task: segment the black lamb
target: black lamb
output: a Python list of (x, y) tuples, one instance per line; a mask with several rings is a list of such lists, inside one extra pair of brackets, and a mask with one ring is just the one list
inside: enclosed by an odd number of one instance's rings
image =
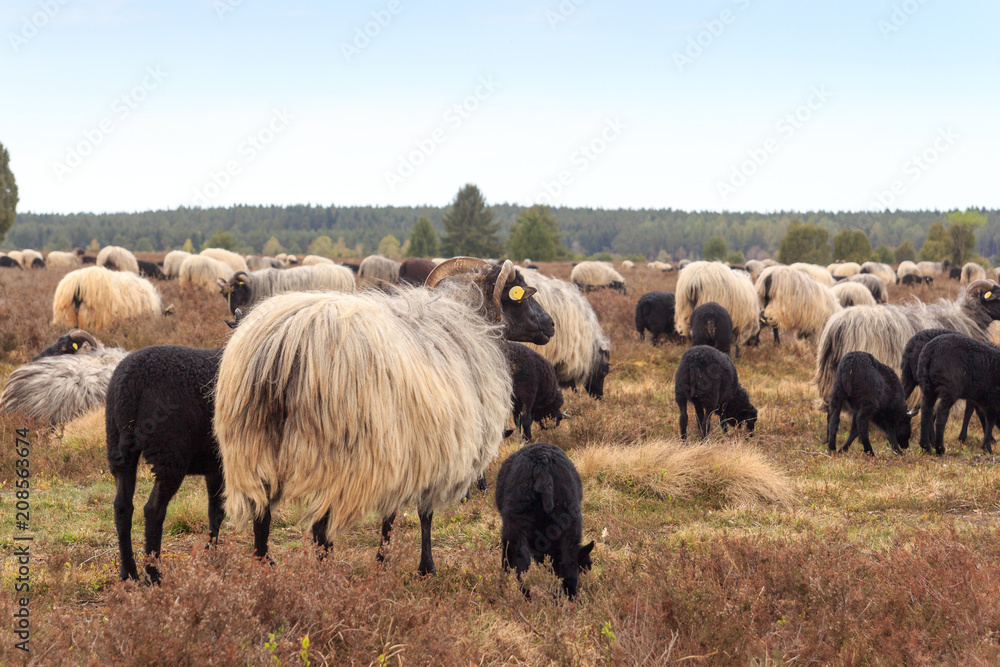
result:
[(92, 255), (81, 255), (81, 261), (83, 265), (96, 264), (96, 256)]
[[(944, 329), (927, 329), (917, 332), (907, 343), (903, 352), (901, 366), (901, 378), (904, 397), (908, 400), (913, 391), (918, 385), (917, 374), (919, 357), (927, 342), (942, 335), (949, 334), (956, 334), (954, 330)], [(967, 438), (968, 426), (974, 411), (978, 416), (981, 426), (985, 429), (985, 417), (981, 409), (976, 408), (972, 403), (967, 402), (961, 430), (958, 438), (960, 442), (965, 442)]]
[(24, 270), (20, 263), (15, 260), (7, 255), (0, 255), (0, 268), (15, 268), (20, 270)]
[[(220, 526), (224, 517), (222, 467), (217, 443), (213, 434), (214, 387), (222, 354), (222, 349), (201, 349), (178, 346), (151, 346), (134, 352), (121, 361), (110, 380), (106, 400), (106, 430), (109, 467), (116, 484), (114, 512), (121, 559), (120, 579), (139, 579), (132, 550), (131, 527), (136, 476), (140, 455), (151, 465), (155, 482), (145, 509), (145, 553), (157, 558), (160, 552), (163, 526), (168, 504), (187, 475), (204, 475), (207, 487), (210, 544), (217, 541)], [(150, 562), (145, 570), (153, 582), (160, 580), (157, 568)]]
[[(582, 547), (582, 483), (575, 466), (559, 447), (545, 443), (533, 443), (515, 452), (504, 461), (498, 474), (495, 496), (496, 505), (502, 518), (501, 545), (502, 564), (505, 572), (514, 566), (519, 582), (533, 559), (540, 564), (549, 556), (555, 573), (562, 581), (563, 590), (571, 600), (576, 596), (580, 573), (592, 567), (591, 552), (595, 545), (594, 540)], [(529, 598), (529, 591), (521, 584), (522, 593)]]
[(694, 405), (698, 424), (703, 438), (708, 436), (712, 413), (718, 413), (724, 433), (731, 426), (746, 425), (748, 432), (753, 433), (757, 418), (757, 411), (750, 402), (747, 392), (740, 384), (735, 366), (727, 354), (707, 345), (698, 345), (688, 349), (681, 358), (674, 376), (675, 397), (680, 413), (679, 425), (682, 439), (686, 439), (688, 421), (687, 404), (690, 400)]
[(35, 269), (45, 269), (46, 265), (44, 259), (36, 257), (32, 260), (30, 268)]
[[(933, 437), (934, 452), (942, 456), (944, 452), (943, 437), (950, 410), (957, 400), (963, 399), (982, 410), (985, 420), (982, 447), (985, 452), (992, 453), (992, 432), (1000, 411), (1000, 348), (959, 334), (940, 335), (926, 344), (919, 357), (917, 378), (923, 395), (921, 410), (921, 447), (930, 452)], [(937, 406), (936, 416), (934, 410), (936, 402)]]
[(914, 274), (908, 274), (903, 276), (901, 281), (903, 285), (909, 286), (913, 286), (921, 284), (925, 284), (929, 285), (933, 282), (933, 278), (929, 276), (922, 276)]
[(506, 353), (512, 376), (513, 386), (512, 404), (515, 429), (520, 427), (525, 439), (531, 440), (531, 427), (533, 421), (541, 422), (547, 418), (554, 419), (557, 426), (565, 416), (562, 410), (563, 397), (553, 365), (540, 354), (518, 343), (510, 342), (507, 346)]
[(137, 260), (141, 276), (152, 278), (158, 280), (166, 280), (166, 277), (160, 268), (156, 263), (143, 260)]
[[(693, 312), (690, 320), (691, 342), (692, 346), (708, 345), (729, 356), (731, 350), (733, 325), (731, 318), (727, 310), (716, 302), (707, 302), (698, 306)], [(737, 345), (736, 357), (739, 357), (739, 349)]]
[(869, 437), (869, 424), (873, 423), (885, 433), (893, 451), (898, 454), (908, 447), (911, 434), (911, 414), (907, 410), (904, 391), (896, 374), (890, 367), (880, 362), (868, 352), (853, 351), (843, 356), (838, 366), (836, 375), (828, 401), (827, 432), (828, 450), (836, 452), (836, 438), (839, 427), (841, 410), (846, 403), (853, 414), (852, 424), (847, 440), (840, 451), (845, 453), (856, 438), (860, 438), (865, 454), (874, 456)]
[(660, 335), (664, 335), (668, 340), (675, 336), (674, 322), (675, 314), (675, 294), (661, 290), (645, 293), (638, 301), (635, 311), (635, 326), (641, 340), (644, 340), (645, 330), (649, 331), (651, 335), (651, 341), (655, 346)]
[(961, 278), (962, 269), (959, 267), (952, 267), (949, 271), (949, 279), (956, 280), (960, 280)]

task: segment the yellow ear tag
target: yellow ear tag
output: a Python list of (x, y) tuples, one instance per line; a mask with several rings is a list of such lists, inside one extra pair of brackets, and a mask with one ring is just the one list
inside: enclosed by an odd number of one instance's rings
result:
[(79, 348), (79, 344), (75, 342), (72, 344), (73, 349), (76, 350)]
[(990, 292), (986, 292), (984, 296), (987, 300), (988, 299), (990, 298), (992, 293)]
[(239, 286), (243, 286), (246, 284), (242, 281), (241, 281), (239, 282), (238, 283)]
[(512, 301), (518, 302), (524, 297), (525, 291), (522, 287), (518, 286), (514, 286), (509, 290), (508, 295)]

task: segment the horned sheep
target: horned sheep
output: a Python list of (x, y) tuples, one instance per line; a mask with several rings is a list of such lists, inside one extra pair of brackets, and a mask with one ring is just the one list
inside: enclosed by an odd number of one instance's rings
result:
[(501, 338), (546, 344), (554, 332), (552, 320), (532, 298), (533, 292), (509, 260), (497, 266), (472, 258), (456, 258), (437, 267), (423, 288), (404, 289), (390, 295), (374, 290), (355, 293), (290, 293), (263, 301), (242, 320), (223, 352), (216, 389), (214, 426), (223, 462), (227, 514), (239, 525), (253, 517), (256, 556), (266, 557), (271, 507), (280, 500), (310, 499), (303, 513), (317, 543), (329, 548), (330, 538), (374, 511), (383, 516), (383, 540), (387, 542), (397, 508), (416, 503), (421, 525), (420, 574), (432, 573), (431, 526), (434, 511), (460, 499), (498, 452), (510, 406), (512, 385)]
[(329, 291), (352, 292), (356, 289), (355, 277), (349, 269), (331, 262), (327, 264), (307, 265), (282, 270), (270, 268), (248, 273), (241, 271), (237, 272), (227, 281), (219, 279), (218, 283), (232, 313), (236, 313), (237, 307), (247, 311), (261, 301), (275, 294), (302, 291)]
[(100, 250), (97, 256), (96, 265), (102, 267), (115, 271), (129, 272), (138, 275), (139, 273), (139, 268), (137, 260), (133, 254), (128, 250), (119, 246), (106, 246)]
[(90, 330), (104, 330), (117, 321), (140, 317), (159, 317), (162, 313), (162, 303), (160, 295), (149, 281), (130, 272), (111, 271), (98, 265), (69, 271), (58, 283), (53, 300), (53, 317), (52, 322), (53, 326), (80, 328)]
[(555, 369), (561, 386), (575, 389), (577, 385), (582, 385), (591, 396), (600, 399), (603, 395), (603, 384), (609, 370), (610, 342), (603, 332), (593, 309), (587, 300), (573, 284), (543, 275), (536, 271), (526, 271), (522, 274), (527, 284), (537, 290), (535, 298), (538, 303), (551, 317), (555, 323), (555, 335), (546, 345), (532, 348), (551, 362)]
[(984, 341), (988, 339), (987, 329), (992, 321), (1000, 319), (1000, 285), (984, 281), (976, 281), (969, 285), (964, 294), (954, 301), (942, 300), (930, 305), (917, 301), (900, 304), (888, 304), (875, 308), (851, 308), (843, 310), (829, 319), (820, 337), (814, 378), (821, 400), (826, 401), (832, 388), (837, 366), (844, 355), (852, 351), (870, 352), (876, 359), (898, 372), (903, 352), (907, 342), (918, 331), (930, 328), (945, 328)]
[(86, 331), (73, 330), (35, 357), (33, 361), (14, 370), (9, 376), (0, 397), (0, 413), (7, 414), (18, 412), (53, 425), (64, 423), (104, 403), (107, 388), (115, 368), (126, 355), (124, 350), (117, 348), (107, 348)]
[(733, 271), (720, 262), (697, 261), (689, 264), (680, 271), (675, 291), (676, 304), (675, 317), (675, 327), (678, 333), (685, 337), (689, 336), (691, 315), (696, 307), (702, 303), (713, 301), (725, 308), (733, 322), (734, 329), (733, 342), (739, 347), (759, 331), (760, 305), (756, 289), (746, 273)]

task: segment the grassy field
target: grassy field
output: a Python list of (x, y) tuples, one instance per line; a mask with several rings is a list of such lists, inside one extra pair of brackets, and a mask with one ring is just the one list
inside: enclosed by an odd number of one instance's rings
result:
[[(319, 562), (292, 506), (279, 511), (272, 537), (273, 569), (251, 559), (252, 533), (225, 523), (219, 548), (208, 551), (204, 481), (189, 477), (167, 512), (161, 587), (120, 584), (112, 514), (113, 482), (106, 469), (103, 413), (90, 414), (56, 433), (19, 418), (0, 417), (0, 541), (3, 547), (0, 615), (11, 624), (17, 569), (14, 559), (15, 428), (31, 429), (31, 653), (16, 651), (11, 631), (4, 626), (0, 664), (322, 665), (617, 664), (1000, 664), (1000, 581), (998, 576), (1000, 479), (995, 459), (978, 451), (979, 425), (973, 426), (968, 449), (956, 442), (960, 410), (954, 410), (943, 459), (921, 453), (915, 435), (905, 456), (893, 456), (880, 432), (872, 436), (876, 457), (864, 457), (857, 442), (849, 455), (828, 456), (824, 442), (825, 414), (816, 410), (812, 378), (815, 344), (800, 340), (746, 349), (736, 368), (761, 416), (753, 442), (715, 430), (707, 444), (680, 445), (672, 378), (684, 346), (641, 343), (633, 328), (637, 297), (652, 289), (672, 290), (677, 277), (636, 269), (627, 273), (629, 294), (600, 293), (588, 296), (612, 342), (612, 371), (601, 403), (567, 391), (568, 422), (535, 435), (568, 451), (584, 478), (584, 541), (597, 540), (593, 570), (581, 578), (581, 595), (573, 604), (556, 596), (559, 584), (549, 569), (534, 567), (526, 578), (534, 593), (527, 601), (500, 568), (498, 516), (491, 499), (501, 458), (519, 445), (512, 438), (487, 473), (490, 489), (434, 516), (435, 576), (418, 578), (419, 524), (414, 507), (401, 514), (385, 566), (375, 565), (379, 523), (373, 516), (336, 540), (333, 555)], [(50, 327), (51, 298), (62, 271), (21, 272), (0, 270), (0, 381), (63, 332)], [(152, 344), (222, 345), (228, 336), (222, 298), (174, 283), (158, 283), (166, 304), (175, 303), (175, 314), (156, 322), (130, 322), (97, 334), (106, 344), (133, 349)], [(933, 288), (890, 288), (891, 299), (955, 297), (958, 283), (941, 278)], [(153, 482), (147, 470), (141, 471), (132, 536), (137, 554), (142, 550), (142, 506)], [(567, 278), (569, 265), (542, 265), (543, 272)]]

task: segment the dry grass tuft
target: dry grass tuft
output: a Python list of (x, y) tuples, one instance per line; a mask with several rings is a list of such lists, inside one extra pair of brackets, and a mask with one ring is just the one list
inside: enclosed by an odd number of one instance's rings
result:
[(659, 440), (635, 446), (592, 446), (573, 451), (571, 455), (582, 477), (619, 486), (625, 486), (661, 499), (705, 497), (718, 499), (723, 505), (750, 507), (762, 504), (790, 505), (793, 495), (786, 475), (777, 469), (759, 449), (751, 445), (712, 441), (689, 446), (679, 441)]

